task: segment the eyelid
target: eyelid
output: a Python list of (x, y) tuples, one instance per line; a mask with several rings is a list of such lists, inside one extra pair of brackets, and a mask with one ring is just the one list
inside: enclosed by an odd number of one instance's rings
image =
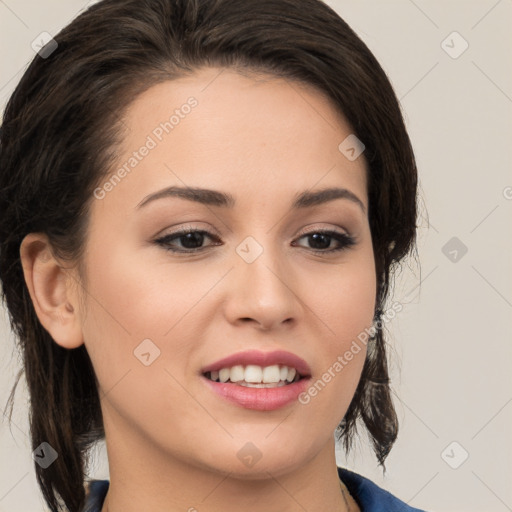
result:
[(312, 233), (329, 231), (334, 232), (341, 235), (346, 235), (352, 237), (351, 233), (345, 229), (338, 226), (334, 227), (330, 226), (327, 227), (323, 226), (318, 226), (314, 225), (313, 227), (308, 228), (305, 230), (300, 231), (297, 237), (300, 237)]
[[(154, 239), (162, 238), (171, 235), (177, 235), (183, 232), (194, 231), (204, 231), (221, 238), (221, 234), (217, 229), (210, 225), (208, 225), (205, 227), (196, 225), (188, 224), (179, 224), (177, 228), (173, 228), (173, 226), (169, 226), (155, 235)], [(167, 231), (171, 229), (173, 231)]]
[[(198, 255), (215, 246), (224, 245), (222, 241), (221, 236), (216, 234), (217, 229), (202, 229), (197, 226), (187, 225), (183, 225), (169, 233), (156, 237), (153, 242), (177, 256), (187, 256)], [(292, 241), (292, 246), (304, 249), (314, 254), (328, 256), (343, 252), (358, 244), (358, 238), (343, 230), (341, 232), (339, 227), (334, 228), (318, 227), (310, 227), (306, 231), (302, 230)], [(174, 249), (170, 248), (171, 242), (166, 240), (179, 238), (190, 233), (200, 233), (214, 242), (204, 247), (188, 249)], [(304, 247), (296, 242), (312, 234), (322, 234), (336, 240), (339, 246), (331, 249), (317, 249)]]
[[(167, 228), (153, 237), (156, 239), (166, 237), (172, 235), (177, 235), (184, 232), (193, 231), (204, 231), (209, 232), (221, 239), (222, 236), (219, 231), (210, 225), (206, 229), (200, 226), (189, 224), (184, 225), (181, 225), (173, 231), (166, 233), (166, 229), (172, 229), (172, 227)], [(352, 234), (347, 230), (338, 226), (334, 227), (319, 227), (315, 225), (312, 227), (306, 228), (300, 231), (296, 236), (297, 239), (311, 233), (315, 233), (319, 231), (331, 231), (341, 235), (346, 235), (351, 238), (356, 239), (353, 234)], [(338, 230), (342, 229), (342, 231)]]

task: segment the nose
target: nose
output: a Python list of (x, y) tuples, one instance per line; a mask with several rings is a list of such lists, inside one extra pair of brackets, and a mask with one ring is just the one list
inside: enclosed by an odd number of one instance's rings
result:
[(283, 254), (279, 255), (276, 250), (272, 250), (268, 247), (263, 247), (253, 239), (240, 245), (233, 257), (234, 267), (230, 274), (228, 287), (226, 293), (227, 297), (224, 303), (226, 316), (229, 322), (233, 324), (253, 323), (258, 329), (265, 331), (277, 329), (282, 326), (296, 324), (304, 308), (299, 297), (300, 293), (298, 276), (285, 260)]

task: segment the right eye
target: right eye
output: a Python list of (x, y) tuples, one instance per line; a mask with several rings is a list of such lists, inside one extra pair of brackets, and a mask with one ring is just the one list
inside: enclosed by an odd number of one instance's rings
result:
[[(203, 240), (204, 242), (205, 237), (220, 242), (220, 239), (215, 235), (205, 230), (201, 230), (188, 228), (182, 228), (172, 233), (166, 234), (166, 235), (155, 240), (157, 244), (172, 252), (181, 253), (187, 253), (198, 252), (209, 247), (201, 247)], [(177, 248), (173, 247), (173, 241), (178, 239), (181, 243), (181, 248)], [(213, 245), (220, 245), (219, 242)]]

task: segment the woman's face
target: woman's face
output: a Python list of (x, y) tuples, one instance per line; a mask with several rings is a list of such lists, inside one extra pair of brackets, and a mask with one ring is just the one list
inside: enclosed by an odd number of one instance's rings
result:
[[(149, 89), (133, 102), (122, 121), (125, 133), (112, 176), (100, 184), (93, 199), (85, 260), (86, 280), (81, 317), (83, 339), (98, 377), (109, 457), (129, 457), (165, 461), (255, 478), (283, 473), (332, 448), (333, 431), (343, 417), (355, 392), (365, 357), (364, 346), (349, 360), (344, 356), (358, 335), (372, 324), (375, 302), (376, 277), (369, 221), (364, 153), (360, 158), (338, 148), (352, 131), (324, 97), (312, 88), (270, 77), (263, 81), (218, 68), (204, 68), (188, 78), (164, 82)], [(303, 201), (299, 207), (293, 204), (303, 195), (329, 188), (348, 190), (327, 201)], [(254, 381), (252, 386), (211, 381), (218, 377)], [(283, 386), (294, 374), (282, 366), (298, 369), (303, 379)], [(200, 195), (201, 201), (190, 200), (190, 189), (209, 189)], [(170, 187), (184, 189), (180, 196), (160, 193)], [(261, 388), (261, 380), (277, 380), (282, 381)], [(195, 235), (180, 236), (179, 229), (196, 231)], [(307, 391), (318, 381), (316, 393)], [(321, 236), (322, 229), (336, 234)]]

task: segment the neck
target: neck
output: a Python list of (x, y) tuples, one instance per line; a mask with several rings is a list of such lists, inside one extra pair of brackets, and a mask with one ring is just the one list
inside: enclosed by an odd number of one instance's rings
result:
[(336, 467), (334, 438), (330, 439), (316, 456), (285, 473), (265, 471), (265, 475), (252, 479), (246, 476), (238, 477), (234, 472), (224, 473), (189, 463), (185, 457), (172, 456), (153, 445), (149, 440), (138, 437), (130, 430), (120, 431), (117, 424), (112, 437), (106, 422), (105, 427), (110, 473), (110, 486), (101, 512), (132, 512), (149, 509), (153, 512), (203, 511), (214, 512), (259, 512), (263, 511), (296, 512), (323, 512), (327, 510), (343, 512), (358, 512), (359, 508), (344, 485), (340, 483)]

